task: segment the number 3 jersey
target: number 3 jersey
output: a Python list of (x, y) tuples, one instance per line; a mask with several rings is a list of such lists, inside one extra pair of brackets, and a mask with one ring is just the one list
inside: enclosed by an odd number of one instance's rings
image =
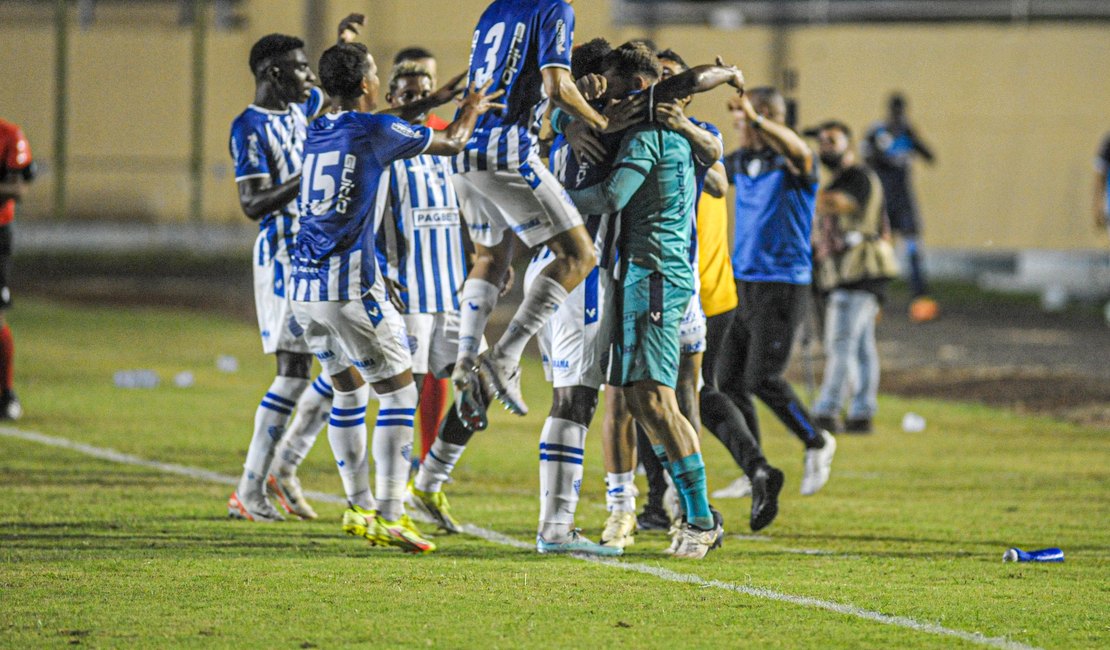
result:
[(416, 156), (424, 152), (431, 143), (433, 132), (425, 127), (412, 125), (395, 117), (356, 112), (330, 113), (314, 121), (308, 129), (299, 202), (301, 218), (293, 254), (293, 299), (301, 302), (357, 300), (373, 287), (377, 276), (374, 216), (381, 213), (389, 191), (388, 182), (382, 180), (393, 161)]
[(407, 314), (451, 312), (459, 310), (458, 293), (466, 277), (465, 254), (462, 237), (459, 204), (451, 179), (450, 160), (444, 157), (422, 155), (394, 162), (388, 171), (388, 196), (377, 230), (376, 249), (381, 272), (401, 288), (401, 296)]

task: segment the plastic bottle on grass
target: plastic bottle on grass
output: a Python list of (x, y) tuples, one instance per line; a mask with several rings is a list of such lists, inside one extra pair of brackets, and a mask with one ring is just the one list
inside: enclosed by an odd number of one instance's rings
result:
[(137, 388), (153, 388), (159, 385), (159, 377), (156, 371), (150, 370), (122, 370), (114, 373), (114, 383), (117, 387), (130, 389)]
[(1003, 562), (1064, 562), (1064, 554), (1062, 550), (1058, 548), (1049, 548), (1026, 552), (1015, 547), (1007, 550), (1003, 557)]

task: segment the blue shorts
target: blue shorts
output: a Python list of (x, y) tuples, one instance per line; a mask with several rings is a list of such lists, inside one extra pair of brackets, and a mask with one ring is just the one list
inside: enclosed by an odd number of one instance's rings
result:
[(691, 297), (691, 288), (670, 283), (660, 272), (654, 272), (637, 280), (625, 278), (618, 293), (616, 315), (620, 320), (611, 345), (610, 385), (625, 386), (648, 379), (673, 388), (677, 385), (680, 357), (680, 326)]

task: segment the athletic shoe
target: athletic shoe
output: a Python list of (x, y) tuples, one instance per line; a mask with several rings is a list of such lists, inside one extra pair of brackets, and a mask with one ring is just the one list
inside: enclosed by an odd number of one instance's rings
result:
[(867, 434), (872, 433), (873, 429), (872, 419), (868, 417), (863, 418), (848, 418), (845, 423), (844, 431), (847, 433), (858, 434)]
[(807, 449), (805, 453), (805, 470), (801, 485), (801, 495), (812, 495), (819, 491), (828, 481), (831, 469), (831, 465), (836, 449), (836, 439), (826, 431), (820, 430), (820, 435), (824, 438), (825, 446), (819, 449)]
[(548, 542), (537, 534), (536, 545), (537, 552), (541, 554), (569, 554), (574, 553), (601, 556), (619, 556), (623, 554), (623, 549), (619, 547), (601, 545), (590, 540), (581, 535), (579, 529), (572, 529), (566, 542)]
[(678, 490), (672, 483), (668, 482), (668, 486), (663, 497), (663, 506), (665, 511), (669, 514), (672, 521), (681, 519), (684, 515), (684, 504)]
[(419, 554), (429, 553), (436, 550), (436, 545), (424, 537), (412, 522), (408, 515), (403, 515), (396, 521), (386, 521), (379, 513), (374, 519), (373, 536), (375, 545), (397, 547), (408, 553)]
[(366, 538), (372, 545), (376, 545), (374, 537), (374, 521), (377, 514), (375, 510), (367, 510), (355, 505), (351, 505), (344, 512), (342, 518), (342, 530), (349, 535)]
[(634, 534), (637, 524), (637, 519), (633, 511), (611, 511), (601, 535), (601, 545), (621, 548), (626, 548), (634, 543)]
[(479, 357), (479, 372), (491, 393), (511, 412), (520, 416), (528, 415), (528, 408), (524, 401), (520, 386), (521, 370), (518, 362), (493, 358), (491, 354), (487, 352)]
[(305, 499), (299, 480), (294, 473), (280, 478), (277, 474), (272, 473), (268, 476), (267, 483), (268, 489), (287, 513), (293, 514), (303, 519), (316, 519), (318, 515)]
[(814, 415), (811, 422), (818, 428), (827, 430), (831, 433), (836, 434), (841, 433), (845, 431), (845, 425), (838, 415), (833, 415), (829, 416), (823, 415)]
[(666, 512), (661, 509), (646, 505), (642, 513), (637, 518), (637, 526), (639, 530), (646, 531), (657, 531), (668, 530), (671, 524), (671, 521)]
[(693, 559), (702, 559), (709, 551), (721, 546), (724, 534), (723, 526), (719, 521), (712, 530), (704, 530), (690, 524), (683, 525), (675, 538), (677, 543), (673, 555), (678, 558)]
[(771, 524), (777, 515), (778, 511), (778, 497), (784, 482), (784, 474), (779, 470), (768, 465), (763, 465), (754, 471), (754, 477), (751, 482), (752, 496), (752, 502), (750, 520), (750, 527), (753, 532), (761, 530)]
[(275, 522), (284, 521), (284, 517), (278, 512), (268, 500), (261, 496), (254, 498), (240, 498), (236, 491), (227, 499), (228, 517), (256, 522)]
[(488, 428), (487, 407), (481, 391), (477, 369), (469, 364), (457, 364), (452, 373), (452, 379), (455, 394), (456, 410), (464, 426), (471, 431), (481, 431)]
[(17, 420), (23, 415), (23, 410), (20, 402), (13, 390), (5, 390), (0, 395), (0, 420)]
[(413, 481), (409, 480), (404, 499), (405, 508), (412, 518), (427, 523), (433, 523), (446, 532), (452, 534), (462, 533), (462, 528), (459, 522), (452, 516), (448, 500), (443, 491), (427, 492), (416, 489)]
[(713, 492), (710, 496), (714, 499), (743, 498), (752, 495), (752, 485), (747, 476), (741, 476), (724, 488), (719, 489)]

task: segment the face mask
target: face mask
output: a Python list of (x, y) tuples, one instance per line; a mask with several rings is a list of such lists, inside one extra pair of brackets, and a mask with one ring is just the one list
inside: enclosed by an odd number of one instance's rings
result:
[(830, 168), (839, 168), (843, 158), (843, 153), (822, 153), (819, 157), (820, 161), (826, 166)]

